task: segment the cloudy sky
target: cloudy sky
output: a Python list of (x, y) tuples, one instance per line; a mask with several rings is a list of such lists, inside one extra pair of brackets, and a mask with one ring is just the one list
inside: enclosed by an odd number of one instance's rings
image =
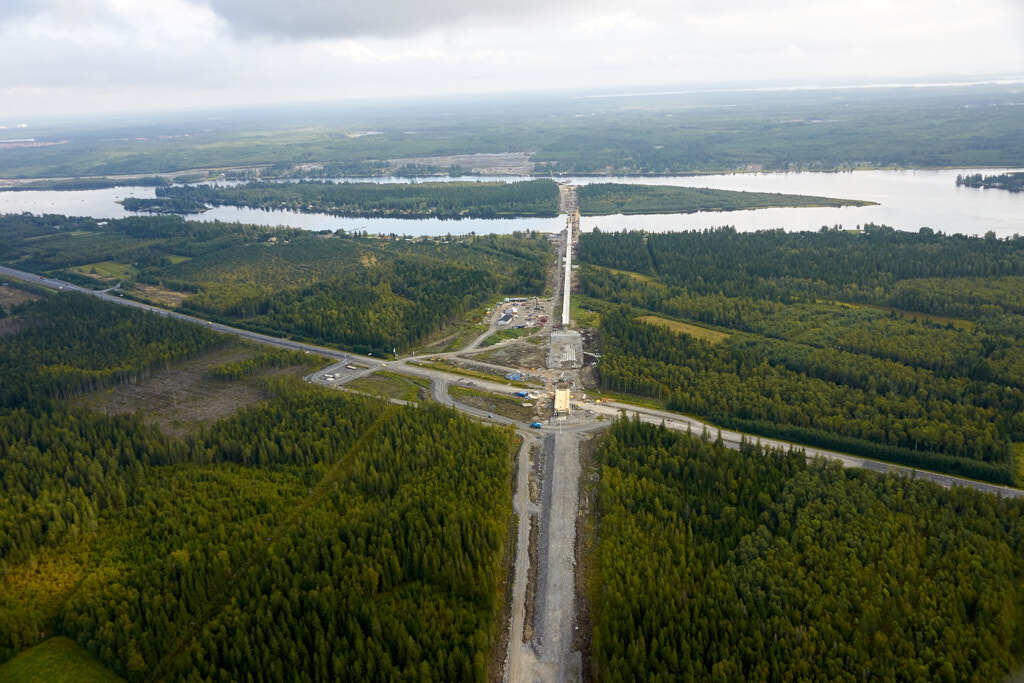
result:
[(558, 3), (539, 0), (23, 0), (0, 0), (0, 116), (74, 115), (79, 112), (189, 108), (296, 101), (306, 102), (425, 94), (706, 84), (725, 82), (786, 82), (901, 81), (930, 76), (967, 77), (979, 74), (1024, 74), (1024, 0), (567, 0)]

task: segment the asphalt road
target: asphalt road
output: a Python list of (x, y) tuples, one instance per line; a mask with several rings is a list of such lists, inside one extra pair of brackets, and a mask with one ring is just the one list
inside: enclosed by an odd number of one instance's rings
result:
[(110, 294), (110, 290), (96, 291), (70, 283), (6, 267), (0, 265), (0, 275), (17, 279), (59, 291), (73, 291), (89, 295), (110, 302), (201, 325), (215, 331), (233, 335), (259, 343), (318, 355), (339, 360), (350, 358), (356, 360), (363, 365), (379, 366), (384, 362), (379, 359), (283, 338), (275, 337), (202, 319)]
[[(76, 291), (111, 302), (202, 325), (219, 332), (230, 334), (259, 343), (306, 352), (338, 360), (353, 359), (373, 370), (385, 364), (382, 360), (287, 339), (269, 336), (175, 312), (103, 292), (88, 289), (66, 282), (7, 267), (0, 265), (0, 275), (22, 280), (56, 290)], [(809, 457), (821, 457), (841, 462), (844, 467), (859, 467), (876, 471), (898, 473), (929, 480), (946, 487), (963, 486), (1010, 497), (1024, 497), (1024, 490), (867, 459), (836, 452), (795, 444), (805, 449)], [(705, 427), (717, 436), (717, 427), (683, 415), (620, 403), (609, 402), (600, 404), (584, 404), (583, 408), (595, 415), (615, 416), (622, 412), (639, 415), (642, 420), (659, 423), (664, 421), (667, 427), (685, 431), (688, 427), (695, 433), (701, 433)], [(459, 375), (407, 364), (404, 359), (389, 364), (404, 372), (446, 382), (459, 383), (509, 395), (518, 389), (500, 383), (477, 379), (467, 380)], [(794, 444), (729, 430), (722, 430), (723, 441), (731, 447), (738, 448), (741, 438), (769, 445), (788, 447)], [(541, 431), (560, 429), (577, 433), (603, 427), (603, 423), (588, 421), (558, 424), (549, 421)], [(489, 419), (486, 412), (454, 402), (450, 398), (444, 402), (474, 416), (521, 428), (521, 424), (497, 415)]]
[[(787, 448), (795, 447), (803, 449), (809, 459), (818, 457), (838, 461), (845, 467), (857, 467), (880, 472), (895, 473), (931, 481), (947, 488), (954, 486), (965, 486), (986, 492), (1014, 498), (1024, 497), (1024, 490), (894, 464), (846, 454), (743, 433), (731, 430), (721, 429), (722, 441), (730, 448), (739, 449), (742, 440), (757, 442), (764, 446)], [(587, 408), (596, 413), (612, 416), (623, 414), (631, 417), (635, 415), (642, 421), (657, 424), (664, 423), (666, 427), (679, 431), (689, 430), (698, 436), (705, 428), (714, 438), (718, 437), (718, 428), (702, 421), (676, 413), (645, 408), (623, 403), (606, 402), (601, 404), (586, 404)]]
[[(344, 389), (347, 382), (386, 366), (402, 372), (431, 379), (433, 400), (481, 420), (511, 426), (526, 438), (517, 456), (519, 476), (513, 505), (521, 518), (517, 532), (519, 545), (513, 582), (513, 606), (504, 680), (565, 681), (580, 680), (580, 653), (573, 650), (572, 628), (575, 622), (575, 598), (574, 551), (579, 475), (578, 444), (584, 433), (605, 428), (613, 417), (624, 414), (681, 431), (719, 433), (717, 428), (685, 415), (620, 403), (582, 403), (569, 418), (548, 420), (540, 429), (527, 429), (523, 423), (457, 402), (449, 394), (448, 387), (452, 382), (510, 396), (519, 389), (494, 381), (466, 378), (453, 373), (412, 365), (409, 358), (391, 362), (263, 334), (213, 322), (38, 275), (0, 266), (0, 276), (15, 278), (56, 290), (76, 291), (114, 303), (193, 323), (258, 343), (315, 354), (337, 361), (305, 378), (309, 381)], [(523, 603), (529, 559), (527, 552), (528, 520), (533, 508), (527, 494), (528, 443), (543, 438), (548, 452), (540, 508), (541, 517), (535, 621), (537, 638), (531, 643), (523, 643)], [(1023, 490), (910, 468), (820, 449), (801, 446), (809, 457), (822, 457), (841, 462), (844, 467), (856, 467), (926, 479), (946, 487), (962, 486), (1009, 497), (1024, 497)], [(793, 444), (721, 429), (721, 438), (727, 446), (738, 449), (743, 439), (758, 441), (763, 445), (790, 448)], [(361, 366), (355, 370), (344, 368), (349, 362)], [(470, 346), (478, 344), (487, 335), (480, 335)], [(326, 374), (338, 375), (329, 381)]]

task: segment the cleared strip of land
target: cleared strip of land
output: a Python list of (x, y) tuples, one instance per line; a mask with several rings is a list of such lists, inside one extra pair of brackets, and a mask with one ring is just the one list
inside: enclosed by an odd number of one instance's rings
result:
[(654, 315), (640, 316), (637, 320), (650, 324), (656, 325), (667, 328), (678, 333), (684, 333), (696, 338), (703, 339), (711, 343), (718, 343), (730, 337), (730, 334), (699, 326)]

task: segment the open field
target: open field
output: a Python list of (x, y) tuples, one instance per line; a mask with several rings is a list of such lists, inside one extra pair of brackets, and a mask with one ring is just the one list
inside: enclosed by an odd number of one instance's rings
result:
[(535, 328), (512, 328), (499, 330), (485, 338), (480, 345), (483, 347), (491, 346), (507, 340), (520, 338), (532, 334), (538, 330)]
[(260, 379), (271, 375), (290, 374), (301, 376), (306, 368), (288, 368), (265, 370), (254, 376), (241, 381), (226, 381), (213, 379), (208, 372), (219, 365), (246, 360), (257, 355), (261, 349), (240, 344), (234, 344), (158, 372), (142, 383), (121, 385), (75, 398), (73, 402), (107, 414), (137, 413), (156, 424), (167, 435), (181, 438), (194, 431), (197, 427), (231, 415), (244, 407), (266, 399), (268, 395), (261, 385)]
[(575, 322), (577, 327), (590, 328), (595, 328), (599, 326), (600, 322), (600, 314), (589, 308), (586, 304), (587, 297), (575, 295), (570, 299), (570, 319)]
[(68, 271), (99, 280), (106, 281), (124, 280), (129, 279), (135, 275), (137, 271), (134, 267), (128, 264), (111, 261), (101, 261), (73, 267)]
[(124, 680), (104, 667), (74, 641), (64, 637), (53, 637), (34, 647), (22, 652), (11, 660), (0, 666), (0, 683), (116, 683)]
[(522, 405), (523, 402), (530, 402), (504, 395), (461, 386), (450, 386), (449, 393), (453, 399), (461, 403), (522, 422), (532, 421), (536, 412), (536, 405), (527, 407)]
[(730, 334), (695, 325), (665, 318), (655, 315), (644, 315), (637, 319), (646, 323), (665, 327), (677, 333), (684, 333), (697, 338), (702, 339), (714, 344), (722, 341), (730, 337)]
[(153, 285), (139, 283), (135, 283), (133, 287), (134, 291), (140, 294), (139, 298), (141, 298), (148, 302), (172, 308), (180, 306), (191, 294), (186, 292), (180, 292)]
[(354, 390), (387, 398), (391, 398), (409, 401), (418, 401), (422, 390), (429, 391), (430, 381), (424, 378), (386, 371), (378, 371), (368, 376), (358, 378), (348, 383), (347, 387)]
[(665, 285), (652, 276), (647, 274), (640, 273), (632, 271), (619, 269), (607, 266), (588, 264), (590, 267), (597, 268), (604, 271), (633, 278), (634, 279), (659, 288), (664, 289)]

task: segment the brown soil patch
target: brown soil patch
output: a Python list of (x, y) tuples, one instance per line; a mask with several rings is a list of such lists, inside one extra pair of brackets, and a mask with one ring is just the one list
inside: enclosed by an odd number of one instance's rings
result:
[(501, 607), (497, 612), (497, 636), (492, 644), (488, 654), (487, 676), (490, 683), (501, 683), (504, 678), (504, 666), (510, 636), (512, 600), (518, 521), (517, 515), (511, 514), (508, 521), (507, 534), (507, 539), (502, 560), (502, 574), (504, 578), (502, 582), (501, 591), (502, 596)]
[(542, 468), (540, 460), (542, 451), (539, 443), (536, 443), (531, 446), (529, 454), (528, 491), (529, 497), (532, 504), (538, 504), (540, 496), (541, 483), (540, 479)]
[(170, 437), (181, 438), (195, 431), (198, 427), (232, 415), (240, 409), (269, 398), (260, 380), (265, 377), (281, 374), (302, 374), (307, 368), (288, 368), (272, 370), (253, 377), (237, 381), (216, 380), (208, 377), (208, 371), (218, 365), (239, 361), (257, 355), (260, 349), (236, 344), (203, 355), (159, 372), (138, 384), (122, 385), (77, 397), (73, 402), (107, 414), (137, 413)]
[(529, 564), (527, 575), (527, 584), (525, 597), (523, 634), (522, 638), (524, 643), (530, 643), (535, 635), (535, 601), (537, 585), (538, 542), (539, 530), (539, 521), (536, 514), (530, 514), (530, 527), (528, 548)]
[(191, 293), (175, 291), (157, 286), (137, 283), (133, 287), (143, 298), (153, 303), (167, 307), (174, 308), (180, 306), (185, 300), (191, 296)]
[(0, 336), (17, 333), (26, 327), (25, 321), (19, 316), (11, 317), (0, 318)]
[(594, 681), (594, 672), (592, 666), (592, 639), (593, 625), (591, 603), (599, 578), (599, 569), (597, 565), (598, 520), (597, 513), (597, 497), (600, 474), (600, 464), (597, 457), (598, 446), (604, 432), (580, 443), (579, 454), (581, 465), (581, 471), (576, 529), (575, 563), (576, 607), (574, 641), (574, 648), (582, 653), (581, 681)]
[(14, 287), (6, 286), (0, 286), (0, 304), (9, 312), (11, 308), (17, 305), (31, 301), (38, 300), (40, 296)]
[(524, 368), (542, 368), (546, 367), (547, 344), (540, 345), (522, 341), (517, 341), (510, 344), (489, 350), (482, 353), (473, 354), (473, 357), (492, 364)]

